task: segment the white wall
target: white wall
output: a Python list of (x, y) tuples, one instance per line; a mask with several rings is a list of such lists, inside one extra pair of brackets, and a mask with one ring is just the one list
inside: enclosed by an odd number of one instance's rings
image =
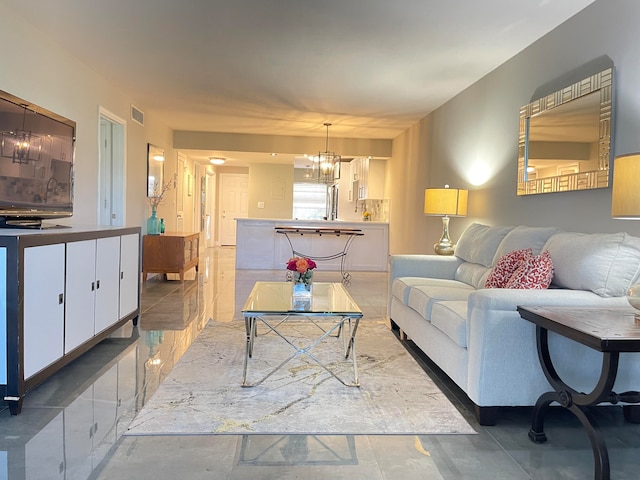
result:
[[(144, 111), (144, 105), (129, 97), (85, 65), (57, 46), (51, 36), (45, 36), (5, 5), (0, 2), (0, 16), (2, 20), (0, 31), (0, 43), (3, 51), (0, 72), (0, 89), (75, 121), (77, 125), (77, 136), (75, 166), (75, 188), (74, 215), (67, 223), (82, 225), (95, 224), (97, 220), (98, 164), (98, 107), (102, 107), (127, 121), (126, 209), (125, 218), (127, 225), (143, 225), (149, 215), (145, 192), (146, 178), (146, 151), (148, 142), (163, 148), (168, 159), (175, 159), (175, 152), (172, 148), (172, 132), (164, 125), (154, 121), (153, 116), (146, 112), (144, 127), (130, 121), (129, 108), (132, 103)], [(176, 168), (168, 161), (166, 175), (171, 175)]]
[(451, 220), (451, 234), (455, 240), (467, 225), (473, 221), (495, 224), (555, 225), (570, 231), (595, 232), (626, 231), (633, 235), (640, 235), (640, 222), (615, 220), (610, 217), (611, 189), (549, 194), (520, 197), (516, 195), (518, 129), (519, 108), (530, 102), (536, 89), (604, 56), (610, 57), (615, 67), (614, 89), (615, 97), (613, 150), (616, 155), (640, 151), (640, 51), (637, 47), (636, 31), (640, 12), (640, 3), (635, 0), (599, 0), (476, 83), (394, 140), (390, 172), (391, 210), (390, 253), (430, 253), (441, 232), (441, 220), (436, 217), (425, 217), (422, 212), (424, 187), (448, 185), (470, 189), (468, 218)]

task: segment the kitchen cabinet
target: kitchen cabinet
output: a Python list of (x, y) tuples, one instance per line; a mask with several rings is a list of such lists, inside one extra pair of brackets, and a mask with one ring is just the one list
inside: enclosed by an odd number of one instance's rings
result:
[(26, 393), (62, 367), (85, 352), (129, 320), (136, 321), (139, 311), (139, 227), (96, 227), (92, 229), (73, 227), (68, 229), (50, 230), (0, 230), (0, 294), (6, 300), (0, 312), (0, 390), (13, 415), (19, 413)]
[(384, 193), (385, 174), (386, 166), (386, 160), (363, 157), (357, 157), (352, 160), (350, 165), (351, 177), (351, 189), (349, 197), (352, 201), (356, 200), (377, 199), (384, 199)]

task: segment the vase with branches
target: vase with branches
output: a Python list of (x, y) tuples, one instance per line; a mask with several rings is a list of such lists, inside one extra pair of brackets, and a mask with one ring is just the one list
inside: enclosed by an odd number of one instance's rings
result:
[(171, 180), (165, 183), (154, 182), (153, 188), (150, 188), (150, 195), (146, 198), (151, 208), (151, 215), (147, 221), (147, 234), (152, 235), (160, 234), (160, 220), (157, 216), (157, 207), (162, 204), (165, 198), (165, 194), (172, 188), (173, 180)]

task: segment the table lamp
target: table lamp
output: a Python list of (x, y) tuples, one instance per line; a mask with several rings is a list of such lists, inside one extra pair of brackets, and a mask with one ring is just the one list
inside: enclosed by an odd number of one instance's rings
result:
[(453, 255), (455, 247), (449, 236), (449, 216), (456, 216), (464, 217), (467, 213), (467, 205), (468, 191), (461, 189), (452, 189), (447, 185), (443, 188), (428, 188), (425, 190), (424, 213), (426, 215), (442, 216), (443, 230), (441, 238), (434, 246), (435, 252), (440, 255)]
[[(615, 159), (613, 171), (612, 196), (612, 207), (611, 214), (613, 218), (624, 219), (640, 219), (640, 153), (634, 153), (620, 156)], [(633, 284), (627, 293), (627, 298), (632, 307), (636, 310), (635, 316), (637, 321), (640, 319), (640, 283)]]

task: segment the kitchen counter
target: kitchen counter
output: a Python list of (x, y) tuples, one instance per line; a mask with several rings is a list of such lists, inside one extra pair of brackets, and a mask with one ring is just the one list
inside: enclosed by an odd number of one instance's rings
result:
[[(389, 251), (388, 231), (388, 222), (362, 221), (320, 221), (281, 219), (263, 219), (237, 218), (236, 250), (236, 269), (283, 269), (287, 261), (292, 255), (292, 248), (286, 235), (276, 233), (276, 227), (289, 227), (347, 229), (358, 229), (364, 234), (355, 238), (345, 258), (345, 268), (350, 271), (386, 271)], [(295, 234), (288, 237), (296, 251), (315, 258), (329, 256), (344, 251), (345, 243), (349, 237), (344, 235), (324, 235)], [(341, 258), (334, 259), (318, 261), (318, 268), (330, 271), (341, 271)]]

